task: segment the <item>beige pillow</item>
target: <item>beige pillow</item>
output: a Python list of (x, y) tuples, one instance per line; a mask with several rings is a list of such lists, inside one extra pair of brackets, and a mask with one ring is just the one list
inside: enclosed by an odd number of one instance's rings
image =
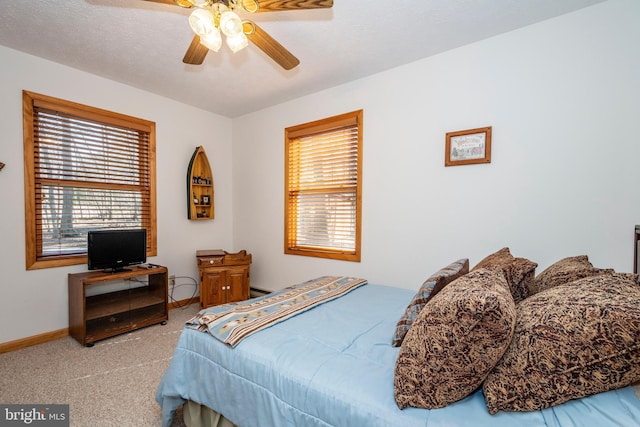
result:
[(547, 268), (535, 278), (532, 294), (563, 284), (568, 283), (581, 278), (598, 275), (604, 273), (612, 273), (614, 269), (605, 269), (595, 268), (588, 259), (588, 255), (580, 255), (571, 257), (564, 258), (556, 262)]
[(546, 408), (570, 400), (629, 385), (640, 380), (640, 287), (637, 283), (637, 275), (608, 273), (584, 278), (549, 289), (532, 296), (518, 304), (515, 334), (507, 351), (489, 375), (482, 386), (487, 407), (491, 415), (501, 411), (531, 411)]
[(516, 311), (514, 302), (505, 279), (500, 271), (481, 269), (462, 276), (449, 284), (424, 307), (403, 341), (396, 363), (394, 379), (394, 393), (397, 406), (402, 409), (408, 406), (431, 409), (445, 406), (465, 397), (478, 388), (507, 348), (513, 334), (516, 318)]
[(498, 269), (502, 271), (505, 276), (514, 300), (516, 304), (530, 295), (535, 276), (535, 270), (538, 264), (525, 258), (516, 258), (512, 256), (508, 247), (505, 247), (494, 253), (489, 255), (482, 260), (475, 266), (473, 267), (472, 271), (483, 268), (494, 269)]

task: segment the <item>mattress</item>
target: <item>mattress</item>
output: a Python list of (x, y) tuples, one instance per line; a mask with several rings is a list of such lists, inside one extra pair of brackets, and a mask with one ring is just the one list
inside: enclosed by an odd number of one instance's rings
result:
[(399, 349), (390, 345), (396, 323), (413, 296), (413, 291), (388, 286), (368, 284), (349, 293), (247, 337), (232, 349), (207, 333), (187, 328), (183, 330), (171, 362), (157, 390), (156, 399), (163, 410), (163, 426), (169, 426), (178, 407), (188, 400), (207, 406), (241, 427), (329, 426), (356, 427), (444, 427), (557, 426), (612, 425), (625, 426), (640, 425), (640, 402), (630, 387), (598, 394), (539, 411), (529, 412), (500, 412), (494, 415), (488, 414), (481, 389), (445, 408), (430, 410), (414, 408), (397, 409), (393, 393), (394, 368)]

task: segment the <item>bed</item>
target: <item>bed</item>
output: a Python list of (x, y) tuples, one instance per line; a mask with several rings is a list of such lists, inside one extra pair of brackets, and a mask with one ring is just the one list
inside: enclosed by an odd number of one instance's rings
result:
[[(521, 426), (558, 426), (609, 425), (625, 426), (640, 425), (640, 402), (633, 387), (623, 386), (538, 410), (514, 411), (500, 410), (493, 414), (489, 413), (481, 384), (464, 397), (441, 407), (429, 409), (407, 406), (400, 410), (397, 398), (397, 361), (404, 347), (392, 345), (392, 340), (418, 296), (415, 290), (365, 283), (335, 298), (301, 312), (245, 337), (232, 347), (204, 332), (188, 326), (183, 330), (171, 362), (157, 390), (156, 399), (162, 408), (164, 427), (170, 426), (178, 408), (188, 403), (185, 413), (199, 407), (241, 427), (329, 426), (366, 427)], [(634, 347), (626, 358), (636, 364), (640, 349)], [(640, 379), (634, 367), (631, 377), (622, 378), (630, 384)], [(511, 269), (504, 276), (517, 276), (518, 271)], [(428, 287), (432, 290), (439, 280), (433, 280)], [(427, 306), (437, 303), (437, 294)], [(449, 284), (458, 282), (450, 276)], [(195, 421), (186, 424), (198, 425)]]

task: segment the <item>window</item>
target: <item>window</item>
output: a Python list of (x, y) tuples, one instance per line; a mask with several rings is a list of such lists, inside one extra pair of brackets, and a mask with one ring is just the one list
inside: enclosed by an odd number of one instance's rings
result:
[(285, 129), (285, 253), (353, 261), (360, 261), (362, 133), (362, 110), (353, 112)]
[(87, 263), (87, 230), (141, 228), (147, 229), (147, 256), (156, 256), (155, 143), (155, 123), (30, 92), (23, 91), (23, 111), (25, 178), (26, 263), (27, 270)]

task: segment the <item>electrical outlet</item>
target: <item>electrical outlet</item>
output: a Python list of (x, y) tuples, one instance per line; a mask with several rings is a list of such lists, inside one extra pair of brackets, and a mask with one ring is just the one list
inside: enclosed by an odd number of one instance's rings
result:
[(170, 275), (169, 278), (169, 285), (173, 287), (174, 285), (175, 287), (175, 275)]

